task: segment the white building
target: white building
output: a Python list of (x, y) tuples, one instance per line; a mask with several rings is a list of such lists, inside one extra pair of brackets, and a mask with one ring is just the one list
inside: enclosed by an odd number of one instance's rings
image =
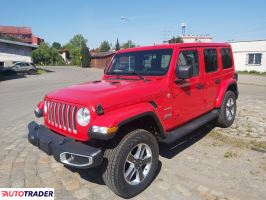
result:
[(236, 70), (239, 71), (251, 71), (266, 72), (266, 40), (254, 40), (250, 41), (244, 41), (228, 42), (231, 44), (234, 56)]
[(208, 35), (183, 35), (179, 37), (183, 38), (182, 39), (184, 43), (190, 43), (201, 42), (205, 43), (203, 42), (212, 42), (212, 37)]
[(31, 56), (32, 50), (38, 48), (38, 45), (34, 45), (20, 42), (8, 40), (0, 39), (0, 66), (5, 66), (3, 67), (10, 66), (14, 63), (19, 61), (30, 62), (32, 61)]
[(69, 64), (71, 62), (69, 52), (70, 51), (66, 49), (63, 49), (59, 50), (60, 55), (63, 59), (66, 64)]

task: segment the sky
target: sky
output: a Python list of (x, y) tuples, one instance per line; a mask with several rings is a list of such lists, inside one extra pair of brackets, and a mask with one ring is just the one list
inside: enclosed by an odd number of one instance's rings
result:
[[(99, 46), (102, 41), (107, 40), (114, 46), (118, 37), (120, 44), (130, 39), (139, 46), (158, 44), (172, 36), (177, 36), (181, 34), (181, 22), (187, 23), (186, 34), (204, 35), (208, 34), (213, 37), (213, 41), (220, 42), (245, 40), (266, 39), (266, 0), (254, 0), (250, 1), (238, 0), (192, 0), (188, 1), (170, 0), (105, 0), (96, 1), (88, 0), (1, 0), (0, 6), (1, 10), (0, 15), (0, 25), (21, 26), (26, 26), (31, 27), (34, 34), (42, 38), (47, 42), (51, 43), (55, 41), (65, 45), (75, 34), (82, 34), (88, 41), (87, 45), (91, 48), (95, 48)], [(121, 17), (125, 17), (128, 20), (122, 20)]]

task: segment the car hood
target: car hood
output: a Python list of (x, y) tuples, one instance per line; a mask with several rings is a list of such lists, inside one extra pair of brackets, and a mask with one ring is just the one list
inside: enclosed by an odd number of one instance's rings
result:
[(55, 99), (67, 102), (84, 105), (95, 105), (100, 104), (106, 109), (115, 106), (123, 107), (125, 103), (126, 104), (132, 104), (144, 101), (148, 101), (155, 98), (159, 96), (161, 91), (163, 88), (162, 79), (157, 79), (153, 80), (146, 81), (140, 80), (105, 80), (89, 82), (71, 86), (51, 92), (47, 94), (47, 98)]

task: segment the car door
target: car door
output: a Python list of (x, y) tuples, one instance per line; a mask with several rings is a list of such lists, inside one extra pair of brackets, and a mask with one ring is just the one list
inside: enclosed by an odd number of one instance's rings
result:
[(221, 81), (220, 70), (218, 59), (218, 49), (216, 48), (204, 48), (203, 50), (204, 64), (204, 87), (205, 85), (204, 92), (205, 110), (206, 112), (211, 110), (214, 108), (215, 102), (217, 96)]
[(14, 64), (12, 68), (17, 72), (21, 72), (22, 69), (20, 68), (22, 67), (21, 64), (22, 63), (16, 63), (15, 66)]
[(28, 72), (29, 70), (30, 65), (27, 63), (21, 63), (21, 72)]
[(188, 65), (192, 66), (193, 70), (193, 76), (186, 80), (178, 80), (176, 76), (173, 86), (172, 88), (173, 92), (172, 91), (174, 101), (173, 102), (174, 112), (174, 116), (178, 124), (181, 124), (190, 120), (202, 114), (204, 109), (203, 92), (204, 87), (201, 69), (200, 70), (201, 65), (199, 57), (199, 51), (195, 48), (187, 49), (180, 50), (178, 54), (178, 59), (176, 65), (176, 69), (180, 66)]

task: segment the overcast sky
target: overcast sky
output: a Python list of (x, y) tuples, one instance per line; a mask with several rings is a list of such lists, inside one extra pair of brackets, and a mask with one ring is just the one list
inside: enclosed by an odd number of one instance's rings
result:
[[(158, 44), (169, 37), (180, 35), (181, 31), (181, 23), (185, 21), (187, 25), (186, 34), (208, 34), (214, 37), (214, 41), (221, 42), (231, 40), (241, 40), (266, 39), (266, 1), (260, 0), (245, 1), (237, 0), (223, 0), (216, 1), (212, 0), (192, 0), (188, 1), (168, 0), (119, 0), (107, 1), (63, 0), (1, 0), (0, 25), (23, 26), (27, 26), (32, 27), (33, 33), (43, 38), (50, 43), (56, 41), (65, 44), (75, 34), (80, 33), (88, 39), (88, 47), (93, 48), (98, 47), (101, 41), (107, 40), (114, 44), (117, 37), (121, 43), (129, 39), (140, 45), (145, 45)], [(121, 16), (125, 17), (129, 20), (121, 20)]]

